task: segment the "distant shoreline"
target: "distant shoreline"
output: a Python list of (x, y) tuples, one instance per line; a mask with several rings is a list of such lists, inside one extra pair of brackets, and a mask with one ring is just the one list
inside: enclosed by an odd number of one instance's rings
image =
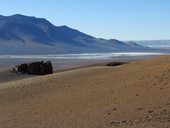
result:
[(91, 53), (73, 54), (69, 54), (51, 55), (0, 55), (0, 68), (8, 68), (13, 67), (22, 63), (28, 63), (34, 61), (51, 61), (55, 70), (60, 69), (58, 70), (62, 69), (73, 68), (83, 66), (92, 65), (98, 63), (103, 63), (113, 61), (126, 61), (141, 60), (146, 58), (150, 58), (155, 56), (166, 55), (163, 53), (143, 53), (137, 52), (139, 53), (131, 52), (128, 53)]

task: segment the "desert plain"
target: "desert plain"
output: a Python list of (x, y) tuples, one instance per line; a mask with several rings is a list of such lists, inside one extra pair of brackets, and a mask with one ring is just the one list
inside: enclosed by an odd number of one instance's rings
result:
[(112, 67), (101, 65), (97, 65), (69, 70), (61, 71), (50, 75), (29, 77), (24, 77), (21, 79), (12, 79), (8, 81), (0, 81), (0, 128), (170, 128), (170, 56), (167, 55), (138, 61), (134, 61), (120, 66)]

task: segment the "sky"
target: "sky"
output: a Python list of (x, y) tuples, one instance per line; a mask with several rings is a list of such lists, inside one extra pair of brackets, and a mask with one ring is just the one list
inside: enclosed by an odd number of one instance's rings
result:
[(0, 0), (0, 15), (8, 16), (15, 14), (21, 14), (30, 16), (34, 16), (40, 18), (45, 18), (55, 25), (57, 26), (66, 25), (72, 28), (77, 29), (80, 31), (98, 38), (112, 39), (127, 40), (149, 40), (166, 39), (170, 39), (170, 0)]

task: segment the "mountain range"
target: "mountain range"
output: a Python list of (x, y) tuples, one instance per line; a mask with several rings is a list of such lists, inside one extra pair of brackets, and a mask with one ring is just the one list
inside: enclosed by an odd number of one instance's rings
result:
[(166, 49), (164, 50), (169, 49), (170, 49), (170, 40), (145, 40), (141, 41), (136, 41), (134, 42), (140, 45), (149, 47), (153, 48)]
[(96, 38), (87, 34), (81, 32), (75, 29), (70, 28), (66, 26), (56, 26), (51, 23), (47, 20), (43, 18), (38, 18), (30, 16), (26, 16), (18, 14), (10, 16), (4, 16), (0, 15), (0, 54), (50, 54), (73, 53), (81, 53), (104, 52), (113, 52), (136, 51), (145, 51), (150, 50), (150, 48), (141, 46), (135, 43), (125, 43), (125, 42), (114, 39), (106, 40), (107, 39)]

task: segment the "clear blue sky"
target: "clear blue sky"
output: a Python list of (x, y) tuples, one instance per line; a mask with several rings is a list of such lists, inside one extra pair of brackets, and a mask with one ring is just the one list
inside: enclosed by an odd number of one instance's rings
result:
[(105, 38), (107, 39), (114, 38), (122, 40), (140, 40), (163, 39), (170, 39), (170, 0), (1, 0), (0, 7), (0, 14), (3, 15), (23, 14), (26, 15), (46, 18), (51, 22), (57, 26), (64, 25), (77, 29), (81, 31), (99, 38)]

